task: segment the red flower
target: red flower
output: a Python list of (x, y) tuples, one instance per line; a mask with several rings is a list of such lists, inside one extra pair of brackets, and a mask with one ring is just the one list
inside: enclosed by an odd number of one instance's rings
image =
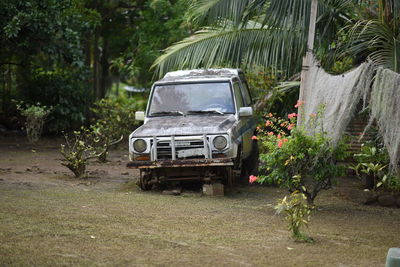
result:
[(283, 141), (282, 139), (278, 141), (278, 147), (281, 148), (282, 147), (284, 142)]
[(251, 140), (252, 139), (253, 140), (257, 140), (258, 139), (257, 136), (252, 136)]
[(284, 142), (288, 142), (288, 139), (286, 138), (283, 139)]
[(288, 115), (288, 118), (291, 119), (298, 116), (297, 115), (296, 113), (292, 113)]
[(257, 181), (258, 177), (253, 175), (250, 175), (249, 178), (249, 182), (251, 183), (255, 183), (253, 182)]
[(295, 106), (293, 107), (297, 108), (303, 105), (305, 102), (303, 101), (298, 100)]

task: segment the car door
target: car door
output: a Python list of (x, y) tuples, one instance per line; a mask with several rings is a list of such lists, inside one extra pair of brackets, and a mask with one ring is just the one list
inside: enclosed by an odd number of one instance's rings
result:
[[(252, 144), (252, 138), (254, 130), (252, 126), (252, 122), (250, 122), (254, 119), (251, 117), (244, 117), (240, 118), (239, 116), (238, 134), (242, 137), (242, 145), (243, 157), (245, 158), (249, 156), (251, 152)], [(236, 80), (233, 80), (233, 86), (236, 102), (236, 106), (238, 113), (240, 109), (240, 108), (246, 106), (246, 103), (242, 93), (242, 88), (241, 88), (239, 80), (234, 79)]]

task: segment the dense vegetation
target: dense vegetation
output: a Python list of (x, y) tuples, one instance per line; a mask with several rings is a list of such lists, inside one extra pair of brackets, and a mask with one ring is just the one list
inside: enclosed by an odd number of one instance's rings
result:
[(154, 60), (161, 54), (161, 50), (189, 33), (182, 15), (185, 9), (185, 0), (126, 0), (120, 1), (76, 0), (68, 1), (46, 0), (3, 0), (0, 5), (0, 123), (7, 128), (17, 128), (23, 124), (17, 115), (15, 103), (11, 100), (23, 101), (27, 104), (40, 104), (54, 107), (47, 121), (47, 132), (59, 132), (66, 129), (77, 128), (91, 116), (89, 108), (93, 103), (109, 94), (113, 83), (118, 84), (115, 90), (120, 91), (119, 86), (120, 82), (127, 83), (136, 87), (148, 87), (153, 75), (149, 68)]

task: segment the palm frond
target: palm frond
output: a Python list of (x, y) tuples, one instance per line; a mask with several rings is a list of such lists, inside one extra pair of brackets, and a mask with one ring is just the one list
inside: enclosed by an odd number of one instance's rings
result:
[(227, 19), (236, 25), (240, 24), (249, 5), (253, 0), (195, 0), (191, 2), (188, 10), (187, 17), (196, 24), (200, 25), (204, 25), (205, 22), (208, 25), (214, 25), (219, 24), (221, 20)]
[(390, 25), (377, 19), (373, 20), (363, 20), (359, 21), (348, 29), (350, 38), (348, 43), (340, 49), (340, 56), (353, 55), (359, 58), (369, 57), (374, 62), (378, 65), (383, 66), (397, 72), (400, 72), (400, 39), (399, 28), (397, 31), (393, 31), (392, 25)]
[(241, 67), (245, 68), (253, 65), (267, 66), (274, 70), (282, 70), (289, 74), (300, 70), (302, 56), (305, 51), (305, 40), (302, 35), (298, 32), (287, 29), (273, 29), (254, 22), (249, 22), (245, 28), (230, 27), (216, 28), (208, 28), (198, 32), (194, 35), (181, 41), (166, 49), (164, 54), (157, 59), (152, 67), (156, 68), (157, 74), (161, 77), (165, 72), (175, 69), (193, 68), (218, 66)]

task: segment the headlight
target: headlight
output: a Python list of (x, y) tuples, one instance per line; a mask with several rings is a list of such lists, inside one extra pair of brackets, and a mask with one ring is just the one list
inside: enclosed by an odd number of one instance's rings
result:
[(147, 144), (145, 140), (141, 139), (138, 139), (134, 141), (133, 146), (134, 150), (140, 153), (144, 152), (147, 148)]
[(213, 144), (216, 149), (221, 150), (225, 148), (226, 148), (227, 144), (227, 139), (225, 137), (221, 136), (218, 136), (213, 139)]

